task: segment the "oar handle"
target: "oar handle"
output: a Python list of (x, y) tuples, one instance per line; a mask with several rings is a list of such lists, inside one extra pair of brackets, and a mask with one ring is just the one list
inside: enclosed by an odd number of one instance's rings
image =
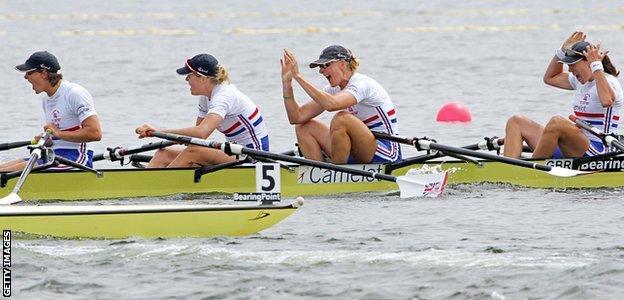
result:
[(611, 134), (607, 134), (598, 128), (581, 119), (574, 115), (569, 115), (569, 119), (573, 122), (579, 127), (591, 133), (597, 137), (603, 140), (606, 145), (615, 147), (619, 150), (624, 151), (624, 143), (620, 142), (616, 137)]
[(160, 141), (143, 145), (139, 147), (127, 149), (121, 148), (123, 147), (107, 148), (106, 152), (98, 154), (93, 157), (93, 161), (108, 160), (114, 161), (119, 160), (125, 156), (149, 151), (168, 147), (177, 143), (169, 141)]

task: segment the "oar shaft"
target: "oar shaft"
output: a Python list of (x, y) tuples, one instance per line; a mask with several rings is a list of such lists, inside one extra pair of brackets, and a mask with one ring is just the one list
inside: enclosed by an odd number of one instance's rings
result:
[(451, 152), (468, 156), (497, 161), (519, 166), (545, 171), (551, 171), (552, 167), (545, 165), (513, 158), (512, 158), (471, 150), (464, 148), (449, 146), (435, 143), (430, 140), (401, 137), (379, 132), (373, 132), (376, 137), (402, 143), (413, 144), (418, 150), (422, 149), (426, 150), (431, 149), (446, 152)]
[(392, 141), (400, 143), (414, 145), (415, 139), (401, 136), (395, 135), (390, 134), (376, 131), (372, 131), (373, 134), (376, 138), (381, 139)]
[(10, 149), (22, 147), (30, 145), (34, 144), (33, 143), (33, 141), (21, 141), (17, 142), (12, 142), (4, 143), (0, 144), (0, 151), (8, 150)]
[[(462, 148), (470, 150), (491, 150), (489, 151), (500, 149), (500, 146), (504, 145), (504, 138), (488, 138), (480, 142), (469, 145), (462, 147)], [(372, 131), (374, 136), (379, 139), (383, 139), (411, 145), (418, 146), (414, 143), (419, 139), (389, 134), (381, 132)]]
[(78, 163), (60, 156), (55, 156), (55, 160), (59, 163), (78, 169), (96, 174), (99, 177), (103, 176), (101, 172), (97, 170)]
[(367, 177), (371, 177), (383, 180), (391, 181), (396, 183), (396, 177), (388, 175), (367, 171), (355, 169), (350, 168), (338, 165), (317, 161), (313, 161), (306, 159), (274, 153), (271, 153), (253, 149), (247, 148), (243, 148), (241, 153), (253, 156), (263, 156), (271, 159), (291, 162), (309, 166), (332, 170), (346, 173), (350, 173)]
[(35, 165), (37, 161), (41, 156), (41, 150), (39, 149), (34, 149), (30, 156), (30, 158), (27, 163), (27, 164), (12, 191), (13, 193), (17, 194), (21, 188), (30, 172)]
[(159, 132), (152, 132), (151, 135), (157, 137), (169, 140), (178, 141), (188, 144), (192, 144), (221, 150), (235, 154), (244, 154), (252, 156), (262, 157), (277, 160), (284, 161), (326, 169), (363, 176), (395, 182), (397, 181), (397, 177), (389, 175), (355, 169), (333, 164), (280, 154), (247, 148), (241, 145), (229, 143), (224, 143), (207, 140), (185, 136), (175, 134)]
[(167, 141), (157, 142), (151, 143), (134, 148), (126, 149), (120, 148), (112, 149), (101, 154), (98, 154), (93, 157), (93, 161), (98, 161), (108, 159), (115, 160), (127, 155), (131, 155), (133, 154), (140, 153), (163, 148), (176, 144), (175, 142)]
[(605, 133), (596, 127), (579, 118), (574, 115), (570, 115), (569, 117), (575, 124), (581, 128), (586, 130), (598, 137), (604, 140), (608, 146), (613, 146), (619, 150), (624, 151), (624, 143), (620, 142), (618, 139), (611, 135)]
[(489, 153), (474, 151), (462, 148), (445, 145), (438, 144), (427, 140), (422, 139), (417, 141), (421, 148), (428, 149), (436, 149), (434, 150), (453, 152), (461, 154), (468, 156), (491, 160), (498, 161), (510, 164), (545, 171), (550, 171), (552, 167), (545, 165), (513, 158), (490, 154)]
[(15, 186), (14, 185), (13, 193), (17, 195), (19, 192), (27, 177), (42, 155), (42, 148), (51, 134), (48, 132), (44, 132), (37, 143), (36, 143), (35, 147), (32, 151), (30, 157)]

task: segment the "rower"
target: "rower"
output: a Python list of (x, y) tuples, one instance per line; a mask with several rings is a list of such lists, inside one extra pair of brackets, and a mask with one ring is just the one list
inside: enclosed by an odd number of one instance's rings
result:
[[(53, 143), (51, 147), (56, 156), (60, 156), (92, 168), (93, 149), (90, 142), (101, 140), (102, 132), (91, 94), (83, 86), (63, 80), (63, 75), (58, 72), (61, 68), (56, 56), (46, 51), (39, 51), (34, 53), (22, 64), (15, 67), (18, 71), (25, 72), (24, 77), (31, 85), (36, 94), (44, 93), (43, 100), (44, 119), (46, 123), (42, 129), (52, 135)], [(0, 165), (0, 172), (23, 170), (28, 159), (17, 159)], [(71, 167), (63, 165), (55, 169), (66, 169)], [(39, 166), (45, 162), (39, 161)]]
[[(544, 76), (544, 82), (549, 85), (566, 90), (576, 90), (573, 103), (573, 111), (575, 116), (601, 129), (608, 134), (616, 130), (624, 97), (622, 87), (617, 78), (619, 71), (615, 68), (606, 52), (601, 50), (599, 44), (595, 45), (585, 41), (586, 35), (582, 32), (574, 32), (564, 43), (551, 60)], [(600, 138), (578, 128), (566, 118), (559, 116), (552, 117), (545, 127), (523, 116), (517, 115), (512, 117), (507, 121), (504, 152), (505, 156), (517, 158), (521, 155), (523, 140), (533, 149), (532, 157), (537, 159), (569, 157), (574, 158), (592, 156), (611, 151)], [(564, 71), (563, 64), (568, 65), (568, 71)]]
[[(134, 131), (142, 138), (148, 137), (150, 132), (158, 131), (185, 135), (205, 139), (209, 137), (215, 129), (224, 134), (228, 142), (234, 142), (253, 149), (269, 151), (269, 135), (262, 115), (257, 105), (246, 95), (237, 89), (234, 85), (229, 83), (228, 73), (225, 67), (221, 65), (215, 57), (209, 54), (199, 54), (185, 61), (185, 65), (177, 70), (177, 74), (185, 76), (190, 88), (191, 95), (199, 96), (199, 112), (194, 127), (163, 130), (146, 123)], [(175, 146), (158, 150), (148, 165), (149, 168), (176, 167), (193, 167), (219, 164), (233, 161), (237, 158), (219, 150), (191, 145), (187, 147)]]
[[(397, 142), (385, 140), (377, 140), (370, 130), (393, 134), (398, 134), (396, 109), (385, 89), (375, 80), (365, 75), (356, 72), (359, 63), (351, 51), (340, 45), (332, 45), (324, 49), (317, 60), (309, 64), (310, 69), (319, 67), (319, 73), (328, 79), (329, 85), (322, 89), (316, 88), (300, 74), (297, 61), (294, 54), (290, 50), (285, 50), (281, 63), (284, 105), (291, 124), (296, 124), (295, 130), (301, 152), (306, 158), (320, 161), (324, 159), (323, 154), (327, 154), (333, 163), (372, 163), (393, 162), (401, 159), (401, 149)], [(293, 78), (313, 100), (300, 106), (295, 100), (292, 85)], [(332, 119), (329, 127), (313, 118), (325, 111), (337, 112)]]

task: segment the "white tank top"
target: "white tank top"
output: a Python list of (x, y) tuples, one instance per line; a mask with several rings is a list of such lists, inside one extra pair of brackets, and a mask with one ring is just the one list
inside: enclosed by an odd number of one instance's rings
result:
[[(82, 128), (82, 122), (90, 116), (96, 115), (93, 98), (85, 88), (77, 84), (62, 80), (59, 89), (50, 97), (44, 95), (42, 102), (45, 122), (53, 124), (63, 131), (74, 131)], [(70, 142), (58, 139), (55, 139), (53, 144), (52, 149), (74, 149), (82, 153), (93, 149), (90, 143), (78, 143)]]
[[(614, 92), (615, 96), (615, 100), (611, 107), (603, 107), (598, 96), (595, 79), (582, 85), (572, 73), (569, 73), (568, 79), (573, 88), (576, 90), (573, 100), (573, 109), (574, 113), (578, 118), (583, 120), (596, 127), (606, 133), (616, 133), (617, 129), (624, 97), (621, 85), (617, 78), (605, 72), (606, 78)], [(601, 139), (583, 129), (583, 133), (588, 137), (590, 141), (594, 141), (601, 142)]]
[(203, 118), (209, 113), (214, 113), (222, 117), (223, 121), (216, 129), (224, 134), (227, 141), (234, 142), (243, 145), (254, 145), (255, 149), (263, 149), (261, 139), (269, 135), (263, 118), (257, 106), (253, 103), (251, 99), (240, 91), (233, 84), (219, 84), (214, 87), (210, 97), (204, 96), (200, 96), (199, 101), (199, 110), (198, 117)]
[(398, 125), (395, 107), (385, 89), (375, 80), (363, 74), (354, 73), (351, 77), (346, 87), (341, 90), (339, 86), (334, 87), (326, 86), (323, 90), (330, 94), (335, 94), (341, 91), (346, 91), (352, 94), (358, 103), (344, 110), (354, 115), (365, 123), (370, 130), (383, 132), (391, 134), (398, 134)]

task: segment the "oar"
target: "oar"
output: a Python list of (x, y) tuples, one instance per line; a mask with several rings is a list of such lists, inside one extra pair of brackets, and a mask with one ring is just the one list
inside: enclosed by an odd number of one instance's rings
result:
[(33, 140), (29, 140), (27, 141), (12, 142), (4, 143), (0, 144), (0, 151), (8, 150), (10, 149), (22, 147), (35, 144), (37, 143)]
[(18, 194), (21, 188), (30, 172), (42, 155), (42, 150), (45, 144), (50, 133), (44, 132), (41, 137), (32, 150), (30, 157), (19, 179), (10, 194), (0, 199), (0, 205), (8, 205), (17, 203), (22, 201), (21, 197)]
[(443, 182), (422, 182), (416, 179), (415, 176), (395, 176), (355, 169), (329, 163), (311, 160), (303, 158), (274, 153), (248, 148), (237, 144), (226, 142), (218, 142), (169, 133), (159, 132), (150, 132), (149, 135), (186, 144), (191, 144), (215, 149), (219, 149), (229, 154), (245, 154), (250, 156), (259, 157), (289, 162), (341, 172), (379, 179), (394, 182), (398, 185), (402, 199), (417, 196), (422, 196), (426, 194), (425, 188), (431, 188), (434, 186), (438, 189), (443, 189), (446, 182), (446, 175), (445, 173)]
[(569, 115), (569, 119), (574, 122), (577, 126), (586, 130), (603, 140), (607, 146), (616, 148), (621, 151), (624, 151), (624, 143), (620, 142), (616, 137), (611, 134), (607, 134), (583, 120), (578, 118), (574, 115)]
[(495, 155), (487, 153), (435, 143), (428, 139), (424, 138), (410, 138), (392, 135), (380, 132), (373, 132), (376, 137), (384, 139), (412, 145), (413, 146), (420, 151), (432, 149), (447, 152), (452, 152), (468, 156), (491, 160), (518, 166), (528, 168), (544, 171), (551, 175), (561, 177), (569, 177), (592, 173), (589, 172), (573, 170), (559, 167), (555, 167), (528, 161)]
[(94, 161), (106, 160), (115, 161), (122, 159), (125, 156), (149, 151), (168, 147), (177, 143), (174, 142), (162, 141), (160, 142), (150, 143), (138, 147), (126, 149), (120, 147), (112, 148), (107, 148), (107, 151), (101, 154), (94, 155), (93, 160)]
[[(436, 158), (441, 157), (448, 155), (449, 154), (439, 151), (435, 151), (435, 153), (429, 153), (407, 158), (397, 162), (386, 164), (386, 172), (391, 172), (397, 169), (413, 165), (431, 160)], [(461, 147), (471, 150), (488, 150), (488, 143), (494, 144), (495, 142), (501, 143), (502, 139), (489, 139), (479, 143)], [(467, 162), (475, 163), (479, 166), (482, 166), (482, 162), (470, 159), (471, 160)], [(464, 161), (467, 157), (462, 155), (461, 157), (454, 157)], [(409, 145), (413, 145), (410, 142)], [(488, 142), (490, 140), (493, 142)], [(503, 144), (498, 144), (499, 146)]]

